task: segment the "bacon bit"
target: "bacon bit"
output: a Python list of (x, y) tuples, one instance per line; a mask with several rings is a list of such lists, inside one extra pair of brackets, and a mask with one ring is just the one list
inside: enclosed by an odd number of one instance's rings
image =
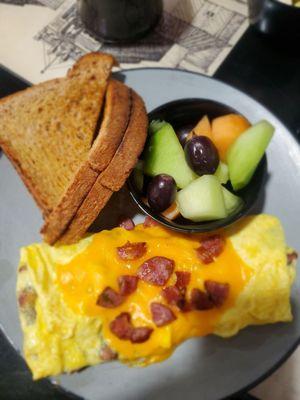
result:
[(106, 287), (103, 291), (98, 297), (96, 304), (99, 306), (106, 308), (115, 308), (122, 304), (124, 300), (123, 296), (122, 296), (113, 289), (110, 287)]
[(191, 275), (191, 273), (190, 272), (182, 271), (175, 271), (175, 273), (177, 278), (175, 286), (179, 289), (186, 289), (190, 281)]
[(105, 344), (101, 347), (100, 352), (100, 356), (101, 360), (106, 361), (110, 361), (118, 358), (118, 357), (117, 353), (112, 350), (108, 345)]
[(119, 219), (119, 227), (125, 228), (124, 229), (129, 231), (134, 229), (135, 227), (135, 225), (132, 219), (128, 217), (124, 217), (124, 216)]
[(288, 265), (290, 265), (295, 261), (297, 260), (298, 256), (297, 252), (295, 251), (291, 252), (293, 253), (288, 253), (287, 256), (287, 261)]
[(21, 291), (18, 297), (18, 303), (20, 307), (21, 308), (30, 307), (34, 307), (37, 298), (37, 294), (35, 290), (31, 287), (27, 287)]
[(157, 327), (161, 327), (167, 325), (177, 319), (176, 318), (176, 317), (172, 310), (168, 307), (160, 303), (154, 302), (150, 304), (150, 308), (152, 316), (152, 318)]
[(163, 296), (168, 304), (173, 305), (177, 305), (180, 301), (180, 300), (184, 299), (184, 298), (181, 292), (178, 287), (174, 286), (169, 286), (161, 290), (162, 297)]
[(210, 299), (216, 307), (221, 307), (224, 303), (228, 297), (229, 293), (230, 285), (227, 283), (222, 283), (209, 280), (204, 281), (204, 286)]
[(117, 316), (110, 324), (109, 326), (111, 331), (120, 339), (125, 340), (130, 340), (133, 328), (132, 329), (130, 313), (125, 312), (123, 312)]
[(20, 273), (26, 271), (27, 269), (27, 265), (21, 265), (19, 268), (18, 272)]
[(120, 294), (123, 296), (127, 296), (131, 294), (136, 290), (138, 282), (138, 277), (130, 275), (123, 275), (118, 277), (118, 282)]
[(200, 247), (196, 250), (198, 256), (204, 264), (208, 264), (213, 262), (215, 258), (219, 256), (222, 252), (224, 248), (225, 242), (223, 238), (220, 235), (216, 234), (202, 239)]
[(201, 240), (201, 244), (204, 249), (208, 249), (211, 250), (212, 248), (216, 248), (215, 252), (216, 251), (221, 251), (217, 255), (221, 254), (222, 251), (225, 243), (224, 238), (220, 236), (222, 235), (216, 234), (213, 235), (205, 237)]
[(36, 314), (35, 305), (37, 298), (37, 294), (35, 290), (31, 287), (29, 286), (20, 291), (20, 292), (18, 296), (18, 303), (21, 311), (25, 319), (27, 324), (30, 325), (34, 323), (36, 319)]
[(138, 269), (137, 274), (140, 279), (153, 285), (160, 286), (164, 286), (169, 279), (173, 271), (174, 267), (174, 261), (170, 259), (163, 257), (157, 256), (152, 258), (151, 258), (144, 262)]
[(208, 294), (203, 291), (199, 290), (201, 289), (194, 288), (191, 293), (191, 309), (202, 310), (208, 310), (214, 308), (214, 304), (210, 298)]
[(129, 313), (123, 312), (116, 317), (110, 324), (110, 329), (119, 339), (124, 340), (129, 340), (133, 343), (142, 343), (149, 339), (153, 329), (148, 327), (133, 327), (131, 321), (131, 317)]
[(117, 252), (119, 257), (123, 260), (134, 260), (142, 257), (147, 251), (147, 244), (144, 242), (131, 242), (127, 241), (127, 243), (121, 247), (117, 247)]
[(148, 216), (146, 216), (144, 221), (143, 225), (145, 228), (159, 225), (158, 222), (155, 221), (155, 220)]
[(183, 298), (178, 301), (177, 306), (180, 310), (180, 311), (185, 312), (187, 312), (192, 311), (193, 307), (191, 306), (193, 305), (189, 303), (186, 298), (183, 297)]
[(153, 331), (153, 329), (148, 327), (136, 327), (138, 328), (133, 328), (130, 339), (132, 343), (142, 343), (148, 340)]

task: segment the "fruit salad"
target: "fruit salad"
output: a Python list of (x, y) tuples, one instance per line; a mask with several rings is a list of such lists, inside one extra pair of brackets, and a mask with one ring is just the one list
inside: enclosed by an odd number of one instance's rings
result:
[(255, 171), (261, 160), (274, 132), (274, 128), (267, 120), (262, 120), (253, 125), (243, 116), (236, 114), (228, 114), (209, 120), (208, 115), (203, 116), (197, 124), (190, 130), (175, 132), (171, 124), (166, 121), (152, 120), (149, 127), (149, 137), (143, 155), (143, 159), (139, 161), (134, 171), (134, 178), (136, 186), (145, 195), (144, 202), (155, 211), (170, 219), (175, 219), (180, 216), (195, 223), (222, 219), (237, 213), (243, 206), (243, 201), (239, 194), (240, 190), (251, 184), (251, 180)]

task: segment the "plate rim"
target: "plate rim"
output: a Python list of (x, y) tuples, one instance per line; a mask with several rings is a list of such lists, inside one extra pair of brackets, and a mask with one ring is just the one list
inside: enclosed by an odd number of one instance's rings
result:
[[(288, 132), (291, 137), (298, 147), (300, 147), (300, 138), (297, 134), (293, 134), (287, 124), (283, 121), (267, 106), (251, 95), (237, 87), (218, 78), (213, 76), (206, 75), (200, 72), (186, 70), (181, 68), (159, 67), (143, 67), (119, 69), (120, 70), (113, 71), (112, 76), (117, 79), (125, 73), (133, 73), (136, 71), (169, 71), (198, 76), (217, 82), (228, 87), (229, 88), (234, 90), (247, 97), (261, 106), (280, 122), (280, 123)], [(278, 361), (261, 375), (247, 385), (230, 394), (216, 400), (228, 400), (233, 396), (244, 394), (251, 390), (273, 374), (277, 370), (288, 360), (300, 344), (300, 331), (298, 337), (291, 345), (289, 348)], [(56, 378), (46, 378), (58, 391), (65, 394), (71, 398), (81, 400), (85, 400), (85, 398), (60, 385), (52, 380)], [(3, 68), (11, 74), (14, 79), (23, 81), (29, 87), (35, 84), (18, 75), (11, 70), (2, 65), (1, 68)], [(6, 335), (1, 323), (1, 331), (8, 342), (8, 346), (11, 346), (12, 350), (14, 351), (24, 359), (22, 353), (11, 343), (10, 338)]]

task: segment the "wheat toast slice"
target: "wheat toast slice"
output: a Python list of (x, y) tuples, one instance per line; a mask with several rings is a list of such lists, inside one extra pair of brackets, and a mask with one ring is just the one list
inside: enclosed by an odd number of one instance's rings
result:
[(0, 100), (0, 145), (12, 163), (44, 214), (48, 215), (58, 203), (64, 192), (72, 181), (79, 168), (87, 159), (94, 137), (95, 131), (105, 95), (108, 79), (115, 61), (112, 56), (102, 53), (91, 53), (80, 58), (69, 72), (65, 78), (56, 79), (36, 85)]
[(131, 171), (134, 167), (143, 148), (146, 140), (147, 134), (148, 120), (146, 110), (143, 101), (140, 96), (131, 89), (132, 99), (132, 104), (130, 120), (122, 141), (119, 146), (112, 160), (104, 171), (100, 173), (95, 183), (78, 210), (70, 224), (64, 233), (59, 239), (58, 244), (68, 244), (73, 243), (80, 239), (86, 232), (110, 198), (113, 192), (117, 191), (123, 186)]
[(44, 225), (41, 230), (44, 240), (50, 244), (54, 244), (64, 231), (76, 213), (76, 212), (94, 184), (100, 172), (105, 169), (113, 157), (123, 137), (129, 121), (131, 105), (130, 89), (122, 83), (114, 80), (110, 80), (107, 87), (103, 117), (98, 135), (96, 137), (89, 153), (88, 158), (79, 169), (72, 182), (63, 195), (59, 203), (47, 217)]

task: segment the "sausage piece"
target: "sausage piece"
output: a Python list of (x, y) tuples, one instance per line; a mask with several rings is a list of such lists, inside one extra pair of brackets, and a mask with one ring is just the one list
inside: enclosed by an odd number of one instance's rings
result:
[(132, 219), (128, 217), (121, 217), (119, 220), (119, 227), (125, 228), (124, 229), (129, 231), (134, 229), (135, 227), (135, 225)]
[(174, 286), (169, 286), (165, 288), (163, 288), (161, 293), (162, 295), (165, 299), (168, 304), (173, 305), (177, 305), (184, 297), (178, 287)]
[(169, 279), (174, 269), (175, 262), (172, 260), (165, 257), (156, 256), (145, 261), (139, 268), (137, 272), (138, 277), (142, 280), (153, 285), (160, 286), (164, 286)]
[(225, 243), (224, 239), (218, 234), (217, 234), (202, 238), (200, 247), (196, 250), (198, 256), (203, 263), (206, 264), (212, 263), (216, 257), (217, 257), (223, 252)]
[(116, 317), (110, 324), (110, 329), (119, 339), (124, 340), (129, 340), (133, 343), (142, 343), (148, 340), (153, 331), (153, 329), (149, 327), (133, 327), (130, 314), (126, 312), (123, 312)]
[(97, 302), (96, 304), (102, 307), (107, 308), (115, 308), (122, 304), (124, 300), (123, 296), (118, 293), (113, 289), (110, 287), (106, 287), (103, 291), (98, 297)]
[(144, 221), (143, 225), (145, 228), (159, 225), (158, 222), (155, 221), (155, 220), (148, 216), (146, 216)]
[(127, 241), (127, 243), (120, 247), (117, 247), (117, 253), (120, 259), (125, 260), (125, 261), (130, 260), (135, 260), (145, 255), (147, 251), (147, 244), (144, 242), (133, 242)]
[(228, 283), (224, 283), (216, 282), (211, 280), (207, 280), (204, 282), (204, 286), (209, 297), (213, 303), (216, 307), (221, 307), (227, 299), (229, 294), (230, 285)]
[(152, 316), (153, 322), (154, 322), (156, 326), (161, 327), (169, 324), (175, 320), (176, 320), (176, 317), (172, 310), (168, 307), (160, 303), (154, 302), (150, 304), (150, 309)]
[(213, 308), (214, 308), (214, 304), (207, 293), (197, 288), (194, 288), (191, 293), (191, 302), (190, 300), (191, 305), (191, 309), (197, 310), (200, 311), (209, 310)]
[(133, 327), (132, 327), (130, 314), (126, 312), (123, 312), (117, 316), (110, 324), (109, 326), (111, 331), (120, 339), (125, 340), (130, 340), (132, 332)]
[(178, 289), (185, 289), (188, 285), (190, 281), (191, 275), (191, 273), (186, 271), (175, 271), (176, 277), (177, 279), (175, 285)]
[(153, 329), (149, 327), (136, 327), (138, 328), (133, 328), (130, 339), (132, 343), (142, 343), (148, 340), (153, 331)]
[(138, 277), (131, 275), (121, 275), (123, 276), (119, 276), (118, 279), (119, 291), (122, 296), (127, 296), (133, 293), (137, 288), (138, 281)]

